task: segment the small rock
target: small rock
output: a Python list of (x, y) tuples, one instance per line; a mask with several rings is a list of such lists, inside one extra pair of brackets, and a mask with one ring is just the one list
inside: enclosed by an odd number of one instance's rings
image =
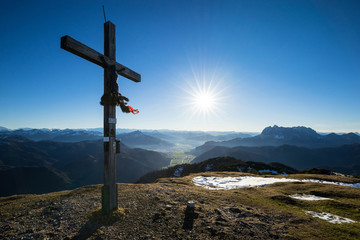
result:
[(224, 222), (228, 221), (220, 215), (218, 217), (217, 215), (216, 221)]
[(167, 210), (171, 210), (172, 206), (170, 205), (166, 205), (165, 208)]
[(213, 227), (209, 227), (206, 229), (210, 232), (211, 236), (215, 236), (216, 234), (216, 229), (213, 228)]
[(187, 203), (187, 207), (190, 208), (195, 208), (196, 203), (193, 201), (188, 201)]
[(153, 217), (153, 222), (158, 221), (156, 220), (160, 219), (161, 215), (159, 213), (155, 213)]
[(225, 213), (225, 212), (217, 208), (216, 207), (215, 211), (217, 214), (227, 219), (228, 218), (229, 218)]
[(224, 213), (218, 208), (216, 208), (215, 211), (218, 215), (222, 215)]
[(230, 211), (234, 213), (242, 213), (242, 211), (238, 208), (229, 208)]

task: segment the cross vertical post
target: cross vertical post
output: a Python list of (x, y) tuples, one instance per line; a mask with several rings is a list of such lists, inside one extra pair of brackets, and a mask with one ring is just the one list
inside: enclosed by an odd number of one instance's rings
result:
[[(112, 105), (104, 104), (104, 126), (103, 124), (104, 134), (104, 184), (102, 188), (102, 208), (103, 212), (108, 213), (112, 210), (117, 209), (118, 205), (117, 193), (116, 176), (116, 106)], [(109, 21), (104, 24), (104, 55), (108, 57), (112, 61), (116, 62), (115, 28), (115, 25)], [(115, 81), (117, 80), (112, 78), (116, 77), (116, 75), (114, 66), (110, 66), (112, 65), (104, 67), (104, 94), (110, 93), (111, 81)]]
[[(119, 75), (135, 82), (141, 82), (141, 75), (119, 63), (116, 60), (115, 29), (115, 25), (109, 21), (104, 24), (104, 54), (100, 53), (67, 35), (61, 37), (61, 48), (104, 68), (104, 96), (118, 95), (117, 75)], [(101, 103), (104, 107), (104, 121), (103, 125), (104, 133), (104, 184), (102, 188), (102, 209), (104, 213), (108, 213), (118, 208), (116, 177), (116, 153), (119, 153), (119, 143), (116, 139), (116, 105), (119, 103), (111, 101), (102, 103), (102, 97)]]

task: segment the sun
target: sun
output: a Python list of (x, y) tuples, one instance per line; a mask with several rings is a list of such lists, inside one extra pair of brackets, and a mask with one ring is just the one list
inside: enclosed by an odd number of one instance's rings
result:
[(191, 66), (191, 71), (185, 71), (180, 78), (178, 88), (183, 90), (179, 92), (178, 99), (181, 106), (181, 113), (185, 116), (184, 120), (188, 121), (193, 123), (195, 121), (201, 129), (208, 129), (211, 124), (216, 125), (218, 120), (222, 119), (224, 113), (227, 113), (226, 108), (229, 96), (227, 89), (224, 84), (228, 75), (227, 72), (222, 71), (217, 65), (211, 64), (211, 67), (206, 67), (205, 63), (201, 64), (196, 64)]
[(194, 116), (201, 116), (207, 118), (212, 115), (216, 115), (220, 110), (221, 101), (223, 92), (219, 87), (216, 81), (211, 79), (207, 81), (204, 77), (201, 81), (198, 79), (194, 79), (191, 81), (187, 81), (187, 85), (186, 89), (184, 89), (187, 94), (185, 104), (188, 109), (192, 114)]
[(207, 92), (203, 93), (198, 93), (198, 94), (194, 96), (194, 98), (193, 102), (196, 108), (203, 111), (207, 111), (212, 109), (215, 105), (216, 104), (215, 97), (209, 93), (205, 93)]

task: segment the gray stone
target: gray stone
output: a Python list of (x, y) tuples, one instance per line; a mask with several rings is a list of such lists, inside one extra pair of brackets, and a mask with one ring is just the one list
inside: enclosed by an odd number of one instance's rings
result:
[(194, 201), (188, 201), (187, 203), (187, 207), (190, 208), (194, 209), (196, 204)]

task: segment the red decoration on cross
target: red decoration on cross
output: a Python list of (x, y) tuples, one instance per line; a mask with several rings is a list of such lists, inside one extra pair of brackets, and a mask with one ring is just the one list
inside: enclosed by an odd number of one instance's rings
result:
[(128, 106), (129, 111), (134, 114), (138, 114), (139, 112), (139, 110), (137, 109), (132, 108), (134, 107)]

